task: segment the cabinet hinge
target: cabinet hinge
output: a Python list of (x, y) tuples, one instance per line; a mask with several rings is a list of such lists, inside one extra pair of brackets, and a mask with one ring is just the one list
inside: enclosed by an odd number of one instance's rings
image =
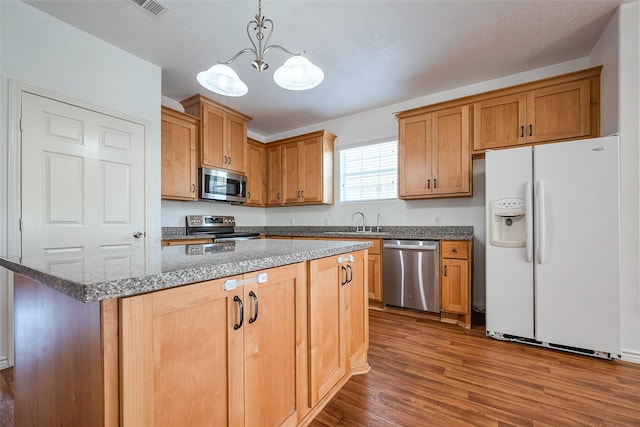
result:
[(19, 121), (19, 131), (22, 132), (23, 130), (22, 122), (22, 118), (20, 118)]
[(24, 230), (24, 225), (23, 220), (21, 217), (19, 220), (19, 230), (22, 231)]

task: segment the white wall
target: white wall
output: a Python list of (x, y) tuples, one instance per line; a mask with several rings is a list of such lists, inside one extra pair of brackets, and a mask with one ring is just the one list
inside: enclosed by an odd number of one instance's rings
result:
[(638, 82), (640, 74), (639, 56), (640, 48), (640, 9), (637, 2), (623, 5), (617, 10), (590, 54), (590, 64), (604, 64), (601, 80), (601, 105), (602, 135), (620, 132), (621, 184), (621, 252), (622, 256), (621, 277), (621, 339), (623, 359), (640, 363), (640, 262), (640, 229), (639, 225), (640, 217), (640, 187), (638, 170), (640, 166), (640, 111), (639, 107), (640, 91)]
[[(13, 247), (13, 242), (7, 242), (7, 151), (8, 141), (7, 110), (7, 96), (8, 78), (101, 108), (124, 114), (146, 122), (150, 123), (150, 215), (148, 228), (150, 244), (160, 244), (160, 129), (161, 69), (60, 21), (22, 2), (11, 0), (1, 0), (0, 5), (0, 136), (0, 185), (0, 252), (6, 253), (8, 247)], [(7, 299), (7, 276), (3, 268), (0, 277), (0, 314), (9, 307)], [(0, 359), (7, 355), (9, 340), (6, 328), (7, 323), (3, 321), (0, 331)]]
[(639, 83), (640, 69), (640, 7), (637, 2), (622, 5), (619, 9), (619, 49), (619, 117), (621, 172), (621, 219), (622, 239), (621, 243), (622, 263), (621, 279), (622, 283), (622, 314), (622, 340), (623, 358), (640, 363), (640, 262), (640, 189), (640, 87)]

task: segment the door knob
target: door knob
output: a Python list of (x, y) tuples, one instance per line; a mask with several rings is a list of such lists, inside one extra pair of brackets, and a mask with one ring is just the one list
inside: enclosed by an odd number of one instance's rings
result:
[(133, 237), (135, 238), (139, 238), (143, 236), (144, 234), (143, 232), (137, 231), (133, 233)]

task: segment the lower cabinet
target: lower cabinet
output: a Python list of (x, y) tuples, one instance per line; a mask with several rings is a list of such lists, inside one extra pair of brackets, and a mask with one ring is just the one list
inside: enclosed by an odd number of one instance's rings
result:
[[(121, 299), (121, 414), (123, 425), (173, 426), (184, 425), (257, 426), (295, 425), (299, 417), (298, 411), (307, 411), (306, 374), (307, 277), (305, 264), (301, 263), (263, 271), (267, 276), (266, 282), (258, 283), (258, 273), (200, 283)], [(225, 284), (235, 278), (238, 287), (225, 291)]]
[(368, 298), (373, 301), (382, 302), (382, 275), (381, 252), (381, 239), (375, 239), (371, 241), (373, 247), (369, 249), (368, 264)]
[(341, 381), (349, 378), (345, 375), (348, 371), (367, 372), (369, 368), (367, 360), (368, 340), (368, 311), (366, 281), (367, 277), (366, 258), (364, 251), (311, 261), (309, 265), (309, 275), (311, 282), (319, 285), (310, 287), (309, 298), (309, 325), (310, 401), (312, 406), (316, 405), (332, 391)]
[(121, 425), (148, 426), (212, 425), (217, 426), (284, 426), (307, 425), (353, 374), (366, 373), (369, 369), (367, 358), (368, 342), (367, 251), (350, 253), (251, 273), (123, 298), (119, 301), (120, 323), (119, 329), (120, 411)]
[(471, 281), (470, 251), (471, 241), (441, 241), (440, 279), (441, 289), (441, 303), (442, 321), (448, 320), (466, 328), (471, 328), (471, 291), (470, 287)]

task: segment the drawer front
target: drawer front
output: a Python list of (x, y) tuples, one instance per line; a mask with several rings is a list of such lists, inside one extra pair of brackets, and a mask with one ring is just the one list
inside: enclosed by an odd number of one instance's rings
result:
[(379, 255), (381, 254), (381, 240), (379, 239), (375, 239), (370, 241), (373, 245), (373, 247), (369, 248), (369, 252), (370, 254)]
[(441, 258), (465, 259), (469, 258), (468, 249), (469, 245), (467, 241), (441, 241)]

